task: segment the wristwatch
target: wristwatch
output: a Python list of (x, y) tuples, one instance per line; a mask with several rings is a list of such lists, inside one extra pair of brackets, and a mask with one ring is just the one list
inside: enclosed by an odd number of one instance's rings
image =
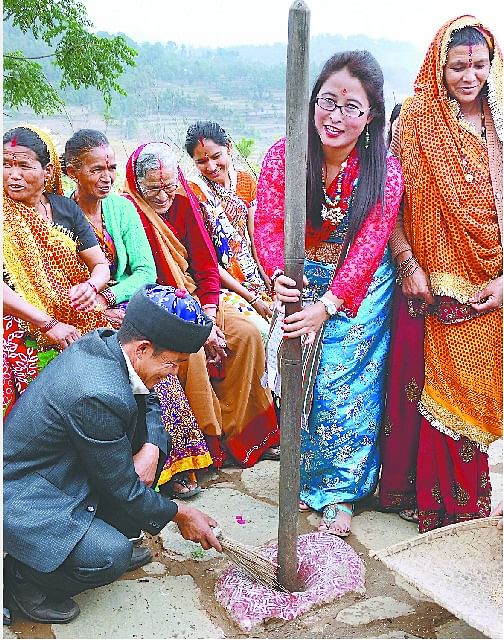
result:
[(318, 301), (322, 302), (324, 306), (329, 317), (333, 317), (337, 312), (337, 308), (335, 304), (327, 298), (326, 299), (324, 296), (320, 297)]

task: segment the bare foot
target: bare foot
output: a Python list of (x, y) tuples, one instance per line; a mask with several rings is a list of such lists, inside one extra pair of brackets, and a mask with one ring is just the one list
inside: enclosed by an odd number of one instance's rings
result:
[(300, 500), (299, 502), (299, 506), (298, 507), (300, 512), (305, 512), (312, 511), (311, 507), (304, 502)]
[(318, 530), (321, 532), (339, 536), (340, 537), (347, 537), (350, 533), (353, 510), (353, 505), (350, 503), (339, 503), (337, 504), (329, 504), (324, 508), (321, 521)]

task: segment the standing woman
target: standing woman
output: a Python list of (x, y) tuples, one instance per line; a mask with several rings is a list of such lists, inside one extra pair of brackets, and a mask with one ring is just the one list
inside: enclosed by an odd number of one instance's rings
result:
[(60, 164), (52, 141), (46, 133), (32, 126), (24, 126), (8, 130), (3, 137), (3, 203), (4, 317), (3, 354), (4, 416), (11, 410), (17, 397), (24, 391), (29, 383), (49, 361), (83, 334), (99, 327), (107, 326), (107, 318), (96, 308), (98, 292), (104, 288), (109, 278), (108, 264), (79, 207), (69, 199), (62, 196)]
[[(385, 114), (382, 71), (373, 56), (365, 50), (337, 53), (326, 62), (313, 88), (309, 105), (307, 184), (307, 213), (305, 274), (308, 284), (303, 294), (306, 303), (303, 310), (286, 318), (283, 326), (285, 337), (293, 338), (309, 334), (309, 340), (321, 340), (320, 360), (316, 363), (312, 406), (302, 430), (300, 509), (322, 511), (321, 531), (342, 536), (349, 535), (354, 503), (374, 490), (378, 478), (379, 462), (377, 439), (382, 414), (384, 373), (389, 341), (390, 303), (394, 280), (394, 272), (387, 244), (396, 218), (403, 189), (402, 175), (397, 159), (387, 155), (384, 138)], [(282, 274), (285, 164), (285, 142), (284, 138), (272, 146), (264, 159), (258, 186), (258, 204), (256, 216), (256, 242), (259, 258), (274, 281), (275, 290), (281, 302), (294, 302), (301, 294), (293, 280)]]
[[(149, 243), (141, 222), (133, 204), (123, 197), (112, 193), (117, 167), (114, 152), (105, 135), (100, 131), (85, 129), (76, 132), (65, 144), (65, 171), (77, 183), (73, 197), (82, 209), (109, 261), (112, 279), (108, 286), (99, 297), (99, 301), (106, 309), (105, 313), (115, 328), (121, 325), (129, 298), (142, 286), (155, 283), (157, 277), (155, 263)], [(203, 437), (180, 384), (176, 376), (168, 376), (154, 387), (161, 404), (161, 414), (164, 425), (171, 437), (171, 449), (158, 482), (163, 491), (179, 499), (188, 499), (200, 491), (194, 471), (208, 467), (212, 461)]]
[[(382, 437), (384, 457), (380, 494), (381, 506), (392, 509), (409, 509), (404, 515), (419, 521), (420, 532), (465, 520), (487, 516), (490, 512), (490, 483), (486, 448), (502, 435), (502, 145), (503, 130), (502, 79), (502, 54), (490, 31), (472, 16), (464, 16), (447, 22), (436, 34), (415, 82), (415, 95), (405, 102), (400, 114), (398, 150), (405, 177), (405, 215), (399, 219), (390, 243), (402, 281), (403, 302), (414, 316), (425, 315), (425, 337), (415, 352), (403, 349), (409, 325), (407, 314), (399, 325), (393, 350), (400, 368), (389, 384), (388, 421)], [(419, 409), (407, 419), (399, 409), (407, 392)], [(395, 467), (398, 456), (410, 464)], [(412, 366), (421, 373), (412, 376)]]
[(190, 187), (200, 201), (205, 225), (214, 245), (219, 263), (219, 274), (224, 295), (223, 300), (236, 305), (255, 322), (263, 335), (267, 337), (269, 329), (268, 321), (272, 314), (272, 300), (269, 294), (269, 282), (258, 261), (253, 240), (257, 187), (255, 179), (248, 173), (234, 169), (231, 156), (231, 139), (218, 123), (198, 121), (187, 129), (185, 148), (193, 160), (199, 174), (188, 181)]

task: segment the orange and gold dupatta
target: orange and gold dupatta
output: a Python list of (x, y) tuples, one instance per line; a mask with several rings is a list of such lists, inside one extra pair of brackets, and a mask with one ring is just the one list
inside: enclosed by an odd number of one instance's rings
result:
[[(450, 296), (463, 303), (492, 280), (502, 274), (502, 139), (503, 133), (502, 54), (490, 31), (472, 16), (462, 16), (445, 24), (437, 33), (428, 51), (415, 83), (415, 94), (403, 104), (400, 122), (400, 155), (405, 181), (406, 198), (404, 216), (405, 232), (420, 265), (429, 276), (433, 294)], [(443, 325), (433, 317), (426, 318), (425, 357), (425, 383), (419, 409), (433, 426), (455, 437), (466, 436), (485, 447), (502, 434), (502, 310), (495, 311), (457, 325)], [(482, 32), (489, 46), (492, 62), (482, 102), (487, 133), (486, 141), (459, 117), (458, 103), (448, 96), (442, 77), (452, 32), (472, 25)]]

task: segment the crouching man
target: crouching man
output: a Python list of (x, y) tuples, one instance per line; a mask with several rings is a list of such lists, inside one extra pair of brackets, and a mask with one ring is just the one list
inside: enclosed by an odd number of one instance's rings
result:
[(203, 548), (222, 549), (212, 530), (217, 523), (202, 512), (174, 502), (153, 490), (168, 450), (168, 438), (161, 421), (159, 401), (152, 389), (164, 376), (177, 374), (178, 365), (205, 343), (213, 326), (196, 300), (183, 290), (148, 284), (130, 299), (121, 330), (99, 329), (84, 336), (69, 347), (44, 369), (14, 406), (4, 425), (4, 549), (7, 553), (4, 562), (5, 594), (32, 620), (48, 623), (69, 622), (81, 612), (72, 597), (86, 590), (111, 583), (126, 571), (139, 567), (151, 558), (149, 549), (133, 546), (129, 539), (143, 530), (155, 535), (171, 520), (176, 522), (183, 537), (201, 544)]

